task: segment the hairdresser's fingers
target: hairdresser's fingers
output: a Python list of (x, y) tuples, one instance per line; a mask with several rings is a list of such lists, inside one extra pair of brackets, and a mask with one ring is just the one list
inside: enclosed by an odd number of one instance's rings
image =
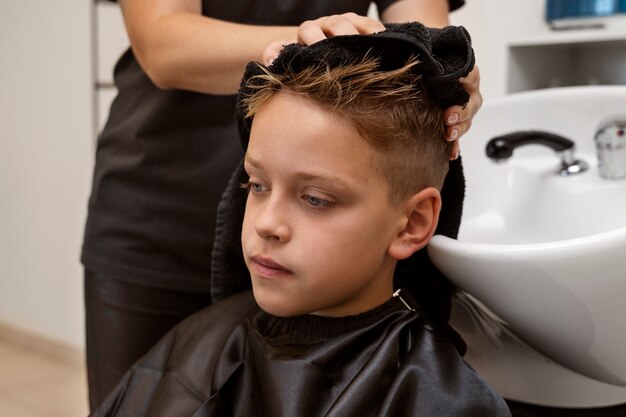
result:
[(473, 70), (466, 77), (459, 80), (464, 89), (469, 95), (469, 102), (464, 106), (452, 106), (444, 111), (444, 121), (446, 125), (446, 139), (451, 141), (459, 139), (469, 129), (469, 125), (462, 128), (459, 124), (471, 121), (482, 105), (483, 99), (480, 90), (480, 76), (478, 68), (475, 66)]
[[(480, 76), (478, 68), (476, 65), (467, 77), (460, 79), (460, 82), (464, 89), (469, 95), (469, 102), (464, 106), (452, 106), (444, 111), (444, 121), (446, 125), (446, 140), (457, 140), (468, 130), (471, 125), (471, 121), (482, 105), (483, 99), (480, 90)], [(459, 126), (465, 122), (466, 126)]]
[(321, 19), (321, 26), (327, 37), (340, 35), (359, 34), (368, 34), (385, 30), (384, 25), (379, 21), (365, 16), (361, 16), (354, 13), (344, 13), (346, 14), (329, 16)]
[(298, 32), (298, 42), (304, 44), (309, 45), (332, 36), (360, 34), (367, 34), (384, 30), (385, 28), (381, 22), (367, 17), (358, 15), (354, 13), (346, 13), (341, 15), (334, 15), (322, 17), (315, 20), (307, 21), (300, 25)]
[(332, 36), (341, 35), (352, 35), (359, 34), (359, 32), (352, 22), (343, 15), (335, 15), (325, 17), (312, 21), (304, 22), (300, 27), (298, 33), (298, 42), (306, 45), (310, 45), (317, 42)]
[[(358, 34), (365, 34), (380, 31), (385, 29), (382, 23), (368, 17), (360, 16), (354, 13), (347, 13), (340, 15), (334, 15), (322, 17), (318, 19), (304, 22), (299, 26), (297, 37), (297, 42), (308, 45), (331, 36)], [(285, 45), (295, 41), (287, 41), (283, 42), (275, 42), (271, 44), (264, 50), (263, 57), (264, 64), (269, 65), (280, 53)]]
[(295, 42), (296, 41), (281, 41), (279, 42), (274, 42), (267, 46), (263, 52), (262, 58), (264, 65), (268, 66), (272, 64), (272, 63), (278, 56), (287, 44)]
[(463, 110), (463, 106), (453, 106), (446, 109), (443, 114), (444, 122), (446, 126), (445, 135), (446, 140), (456, 140), (456, 137), (451, 137), (450, 134), (452, 130), (451, 127), (453, 127), (460, 122), (460, 115)]
[(309, 45), (324, 39), (327, 38), (322, 29), (317, 23), (317, 21), (306, 21), (301, 24), (298, 29), (297, 36), (297, 41), (302, 44)]
[[(446, 140), (453, 142), (453, 148), (450, 155), (451, 159), (456, 159), (455, 152), (458, 153), (459, 141), (458, 139), (470, 129), (473, 120), (470, 119), (452, 126), (446, 127)], [(452, 137), (455, 139), (450, 139)]]
[(447, 141), (454, 141), (460, 138), (460, 137), (464, 131), (459, 130), (459, 125), (465, 121), (461, 121), (461, 116), (465, 109), (461, 106), (452, 106), (444, 111), (444, 122), (446, 126), (444, 135)]

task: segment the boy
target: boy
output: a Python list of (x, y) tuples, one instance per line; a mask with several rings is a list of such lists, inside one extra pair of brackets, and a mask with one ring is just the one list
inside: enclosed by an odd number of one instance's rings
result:
[[(459, 79), (453, 70), (433, 78), (427, 67), (434, 62), (428, 48), (420, 48), (430, 39), (421, 25), (391, 27), (387, 35), (332, 38), (309, 47), (289, 46), (269, 68), (250, 65), (239, 93), (243, 142), (249, 141), (244, 159), (246, 199), (241, 238), (242, 253), (254, 291), (231, 296), (186, 320), (154, 347), (128, 374), (94, 416), (343, 416), (509, 416), (505, 403), (461, 359), (450, 339), (435, 329), (406, 291), (394, 291), (397, 262), (410, 258), (427, 244), (436, 229), (441, 205), (440, 189), (447, 174), (450, 145), (443, 142), (442, 101), (445, 77)], [(460, 36), (466, 32), (455, 27), (446, 33)]]

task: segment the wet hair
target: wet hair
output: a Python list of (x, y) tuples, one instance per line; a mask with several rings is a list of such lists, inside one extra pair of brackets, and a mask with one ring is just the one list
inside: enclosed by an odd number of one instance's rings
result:
[(285, 91), (302, 95), (331, 114), (336, 115), (352, 124), (374, 151), (375, 164), (387, 178), (390, 188), (390, 200), (395, 204), (426, 187), (432, 186), (440, 189), (448, 170), (451, 145), (444, 140), (443, 113), (441, 107), (430, 99), (419, 75), (420, 61), (414, 57), (408, 60), (401, 68), (383, 71), (379, 69), (378, 58), (365, 55), (360, 61), (330, 68), (323, 58), (297, 72), (289, 70), (282, 74), (275, 74), (268, 68), (261, 66), (262, 72), (247, 81), (250, 93), (243, 98), (247, 118), (253, 117), (276, 92)]

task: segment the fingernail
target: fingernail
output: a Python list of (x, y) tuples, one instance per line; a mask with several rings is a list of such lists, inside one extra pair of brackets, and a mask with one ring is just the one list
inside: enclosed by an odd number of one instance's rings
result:
[(457, 139), (459, 134), (459, 133), (458, 129), (452, 129), (452, 130), (448, 139), (448, 141), (453, 141)]
[(457, 113), (453, 113), (449, 115), (447, 122), (449, 124), (455, 124), (459, 120), (459, 116)]

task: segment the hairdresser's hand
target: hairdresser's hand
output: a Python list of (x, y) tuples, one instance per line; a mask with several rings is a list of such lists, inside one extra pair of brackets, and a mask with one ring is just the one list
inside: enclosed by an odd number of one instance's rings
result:
[(444, 111), (444, 121), (446, 125), (445, 134), (446, 140), (455, 142), (451, 152), (451, 160), (457, 159), (459, 152), (459, 143), (458, 139), (469, 130), (474, 116), (481, 107), (483, 100), (480, 91), (480, 74), (477, 66), (475, 66), (468, 76), (460, 80), (464, 90), (468, 92), (470, 96), (469, 101), (465, 106), (452, 106)]
[(354, 13), (346, 13), (339, 15), (334, 15), (322, 17), (315, 20), (306, 21), (300, 25), (297, 34), (297, 41), (302, 44), (309, 45), (332, 36), (344, 35), (367, 34), (383, 31), (385, 30), (384, 25), (379, 21), (365, 16), (361, 16)]
[(378, 32), (385, 30), (384, 26), (380, 21), (352, 13), (344, 13), (346, 14), (326, 16), (316, 19), (303, 22), (299, 27), (297, 33), (297, 38), (295, 39), (271, 43), (265, 50), (263, 54), (263, 60), (264, 64), (269, 65), (279, 54), (283, 50), (284, 45), (295, 42), (306, 45), (310, 45), (317, 42), (332, 36), (360, 34), (368, 34)]

